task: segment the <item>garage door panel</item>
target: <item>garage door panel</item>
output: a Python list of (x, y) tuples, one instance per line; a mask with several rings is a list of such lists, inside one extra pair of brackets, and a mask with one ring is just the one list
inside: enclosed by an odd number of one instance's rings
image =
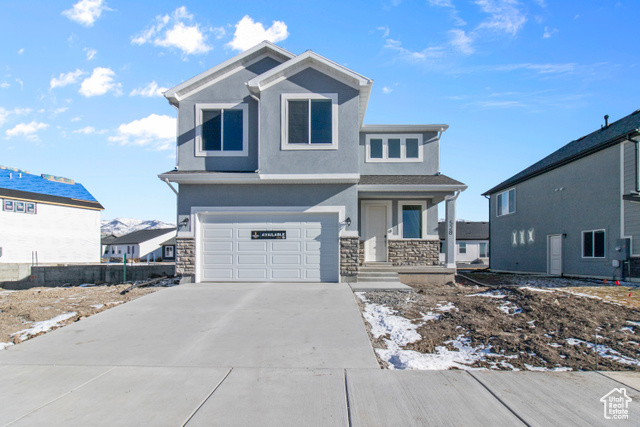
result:
[(271, 244), (271, 250), (275, 252), (301, 252), (301, 242), (289, 242), (282, 240), (284, 241), (273, 241)]
[(271, 264), (275, 266), (280, 265), (301, 265), (301, 255), (271, 255)]
[[(211, 214), (203, 215), (200, 235), (202, 239), (200, 263), (201, 281), (218, 281), (222, 280), (237, 281), (338, 281), (339, 245), (337, 221), (337, 214), (286, 214), (252, 213), (250, 214)], [(286, 239), (251, 239), (251, 231), (281, 231), (286, 231)]]
[(238, 252), (267, 252), (267, 243), (264, 241), (254, 241), (252, 242), (238, 242), (237, 244)]
[(267, 265), (267, 256), (265, 255), (238, 255), (238, 265)]
[(269, 271), (266, 268), (262, 269), (237, 269), (237, 278), (241, 280), (251, 280), (260, 279), (265, 280), (268, 276), (267, 271)]
[(205, 265), (233, 265), (233, 255), (213, 255), (205, 254), (203, 258)]
[(203, 245), (204, 252), (229, 252), (233, 250), (233, 242), (205, 241)]

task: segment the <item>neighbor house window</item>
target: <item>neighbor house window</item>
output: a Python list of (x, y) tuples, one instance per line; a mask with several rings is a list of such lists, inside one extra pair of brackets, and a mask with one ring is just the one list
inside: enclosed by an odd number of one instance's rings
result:
[(486, 242), (480, 242), (479, 245), (479, 257), (484, 258), (488, 257), (488, 243)]
[(248, 104), (207, 104), (196, 104), (195, 108), (196, 124), (196, 156), (248, 156)]
[(366, 162), (421, 162), (423, 159), (423, 147), (421, 135), (416, 134), (414, 135), (366, 135)]
[(443, 254), (445, 253), (445, 244), (442, 240), (440, 243), (440, 253)]
[(400, 236), (404, 239), (421, 239), (425, 237), (426, 221), (426, 202), (418, 201), (400, 201), (398, 205), (399, 231)]
[(605, 230), (594, 230), (592, 231), (583, 231), (582, 235), (583, 237), (583, 241), (582, 250), (584, 258), (605, 258)]
[(507, 215), (515, 212), (515, 188), (506, 191), (497, 195), (497, 216)]
[(165, 257), (168, 258), (173, 258), (174, 256), (174, 247), (172, 246), (165, 246)]
[(461, 254), (466, 254), (467, 252), (467, 247), (466, 242), (459, 242), (458, 245), (458, 253)]
[(282, 149), (294, 150), (303, 149), (337, 149), (337, 128), (338, 114), (337, 94), (282, 94)]

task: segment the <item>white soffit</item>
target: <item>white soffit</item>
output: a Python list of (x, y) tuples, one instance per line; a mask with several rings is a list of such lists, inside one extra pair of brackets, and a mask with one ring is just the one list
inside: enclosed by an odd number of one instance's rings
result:
[(365, 125), (367, 124), (361, 126), (361, 132), (366, 133), (384, 133), (413, 132), (417, 133), (428, 132), (443, 132), (448, 129), (449, 125), (445, 124), (414, 125)]
[(257, 59), (266, 56), (285, 62), (295, 57), (294, 54), (274, 44), (264, 40), (263, 42), (200, 74), (166, 91), (164, 95), (172, 104), (177, 105), (179, 101), (189, 96), (207, 86), (236, 71), (240, 68)]
[(157, 175), (162, 180), (168, 179), (171, 182), (175, 182), (179, 184), (315, 184), (320, 183), (343, 184), (356, 184), (360, 178), (360, 174), (264, 174), (230, 173), (221, 174), (219, 173), (196, 172), (194, 173), (170, 173)]

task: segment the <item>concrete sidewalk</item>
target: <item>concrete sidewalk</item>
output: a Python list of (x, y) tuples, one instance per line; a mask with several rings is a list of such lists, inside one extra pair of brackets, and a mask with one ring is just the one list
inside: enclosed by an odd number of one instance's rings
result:
[[(490, 425), (638, 425), (640, 421), (640, 373), (440, 371), (391, 371), (379, 369), (351, 290), (344, 284), (235, 284), (231, 285), (189, 285), (163, 290), (0, 352), (0, 425), (24, 426), (41, 425), (167, 426), (232, 425), (288, 426), (311, 425), (361, 426)], [(631, 399), (627, 420), (606, 420), (602, 396), (622, 387)]]

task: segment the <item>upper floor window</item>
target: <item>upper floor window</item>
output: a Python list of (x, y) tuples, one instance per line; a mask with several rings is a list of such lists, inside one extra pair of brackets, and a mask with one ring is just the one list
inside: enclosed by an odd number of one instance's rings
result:
[(594, 230), (592, 231), (582, 231), (583, 241), (582, 250), (584, 258), (605, 258), (605, 230)]
[(410, 135), (366, 135), (366, 162), (422, 162), (423, 158), (423, 147), (421, 135), (415, 134)]
[(515, 213), (515, 188), (513, 188), (497, 195), (497, 216), (507, 215), (508, 214)]
[(196, 126), (196, 156), (248, 156), (248, 109), (247, 104), (213, 104), (207, 103), (205, 104), (196, 104), (195, 108)]
[(314, 149), (338, 149), (337, 129), (338, 113), (337, 94), (282, 94), (282, 149), (287, 150)]

